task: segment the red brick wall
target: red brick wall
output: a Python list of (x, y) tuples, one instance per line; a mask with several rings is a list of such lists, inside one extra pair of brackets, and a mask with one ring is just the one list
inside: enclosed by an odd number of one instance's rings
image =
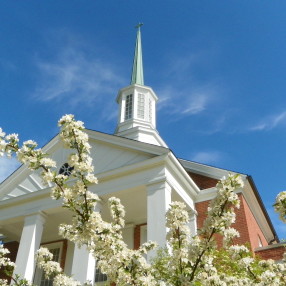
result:
[(218, 181), (217, 179), (210, 178), (205, 176), (190, 172), (188, 172), (188, 173), (193, 180), (196, 184), (201, 190), (203, 189), (212, 188), (210, 187), (215, 187)]
[[(235, 209), (236, 217), (236, 222), (231, 226), (239, 231), (241, 237), (234, 239), (234, 244), (242, 244), (249, 243), (252, 251), (254, 252), (254, 249), (259, 247), (259, 243), (258, 234), (260, 238), (263, 246), (267, 246), (268, 244), (251, 211), (242, 194), (239, 194), (239, 198), (241, 202), (240, 209)], [(197, 223), (199, 228), (201, 228), (206, 217), (207, 209), (210, 201), (206, 201), (202, 202), (196, 203), (196, 209), (198, 213)], [(219, 234), (216, 237), (218, 243), (218, 247), (222, 245), (222, 238)]]
[(134, 229), (134, 249), (137, 250), (140, 246), (140, 239), (141, 231), (140, 227), (141, 227), (140, 225), (136, 225)]
[[(16, 260), (17, 253), (19, 245), (20, 244), (16, 241), (14, 241), (12, 242), (4, 243), (4, 247), (6, 248), (11, 252), (6, 256), (13, 262), (17, 261)], [(1, 268), (0, 271), (0, 279), (7, 279), (7, 278), (4, 274)], [(9, 281), (10, 283), (10, 280)]]
[(255, 254), (259, 257), (263, 259), (269, 259), (278, 260), (282, 260), (284, 252), (286, 251), (285, 247), (286, 245), (280, 245), (282, 244), (276, 245), (278, 244), (274, 245), (276, 244), (270, 246), (265, 249), (259, 250), (259, 249), (255, 251)]
[[(209, 205), (210, 201), (203, 201), (205, 202), (200, 202), (195, 204), (196, 209), (198, 214), (197, 217), (197, 225), (198, 229), (202, 228), (205, 218), (206, 220), (207, 209)], [(215, 238), (218, 246), (221, 247), (222, 245), (222, 236), (220, 235), (215, 235)]]
[(139, 248), (141, 244), (141, 227), (148, 224), (144, 223), (142, 224), (136, 225), (134, 229), (134, 248), (135, 250)]
[[(247, 225), (245, 226), (247, 227), (240, 226), (238, 229), (239, 232), (241, 230), (242, 234), (241, 235), (244, 240), (248, 239), (250, 242), (252, 252), (254, 249), (259, 247), (259, 237), (263, 246), (267, 246), (268, 244), (267, 240), (263, 234), (261, 229), (258, 224), (249, 206), (244, 198), (242, 194), (240, 194), (241, 205), (240, 210), (242, 216), (244, 214)], [(247, 236), (243, 236), (243, 232), (245, 228), (249, 229), (248, 230), (248, 234)], [(239, 222), (239, 215), (237, 215), (238, 225), (240, 225)]]

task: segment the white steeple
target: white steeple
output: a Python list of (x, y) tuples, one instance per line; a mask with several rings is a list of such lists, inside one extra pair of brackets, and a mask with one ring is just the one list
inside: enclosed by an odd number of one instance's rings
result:
[(162, 139), (156, 129), (156, 103), (158, 98), (152, 88), (144, 85), (143, 66), (142, 55), (141, 34), (140, 27), (144, 24), (139, 24), (136, 26), (137, 30), (137, 36), (135, 48), (131, 81), (130, 85), (120, 90), (116, 99), (119, 106), (119, 111), (118, 124), (114, 134), (116, 135), (156, 145), (167, 147), (166, 143)]

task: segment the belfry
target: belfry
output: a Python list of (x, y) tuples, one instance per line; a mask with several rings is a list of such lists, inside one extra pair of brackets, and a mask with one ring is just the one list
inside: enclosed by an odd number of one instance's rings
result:
[(161, 146), (167, 147), (166, 143), (163, 140), (156, 129), (156, 105), (158, 98), (151, 87), (144, 85), (144, 79), (143, 66), (142, 53), (141, 32), (140, 28), (142, 25), (141, 23), (136, 26), (137, 30), (137, 36), (134, 55), (132, 72), (130, 85), (120, 90), (116, 99), (119, 106), (118, 124), (114, 134), (116, 135), (143, 142)]

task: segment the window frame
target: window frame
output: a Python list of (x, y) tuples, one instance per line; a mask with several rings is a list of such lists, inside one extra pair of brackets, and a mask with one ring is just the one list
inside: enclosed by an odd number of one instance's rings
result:
[[(59, 263), (62, 269), (64, 269), (66, 256), (67, 245), (67, 241), (65, 240), (59, 240), (57, 241), (53, 241), (41, 244), (40, 247), (44, 247), (49, 249), (55, 249), (59, 248), (59, 253), (57, 262)], [(43, 270), (36, 267), (35, 270), (33, 282), (33, 284), (38, 285), (40, 286), (42, 281), (43, 271)]]
[(128, 94), (127, 96), (126, 94), (125, 101), (125, 106), (124, 119), (127, 120), (131, 119), (133, 115), (133, 103), (134, 99), (133, 94)]

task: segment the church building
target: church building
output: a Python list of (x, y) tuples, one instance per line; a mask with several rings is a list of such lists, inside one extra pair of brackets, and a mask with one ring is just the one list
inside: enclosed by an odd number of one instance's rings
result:
[[(103, 200), (98, 209), (106, 220), (109, 216), (107, 201), (110, 196), (119, 197), (126, 210), (126, 225), (123, 231), (125, 241), (132, 248), (138, 248), (140, 244), (149, 240), (157, 241), (159, 245), (164, 246), (166, 241), (165, 213), (171, 201), (183, 201), (187, 207), (190, 218), (190, 227), (193, 234), (202, 226), (209, 202), (216, 194), (215, 186), (219, 179), (228, 175), (231, 171), (177, 158), (168, 147), (156, 129), (156, 108), (158, 97), (151, 87), (144, 85), (140, 24), (138, 27), (131, 81), (129, 85), (119, 90), (116, 100), (118, 104), (118, 123), (114, 134), (108, 134), (92, 130), (87, 130), (96, 175), (100, 183), (90, 188)], [(103, 285), (107, 278), (96, 267), (96, 262), (84, 247), (80, 248), (59, 236), (58, 227), (60, 223), (68, 223), (71, 219), (71, 213), (61, 207), (61, 202), (50, 198), (51, 185), (47, 186), (42, 183), (39, 173), (31, 171), (23, 165), (0, 184), (0, 239), (11, 252), (10, 257), (17, 265), (15, 273), (39, 286), (52, 285), (35, 266), (35, 253), (41, 245), (49, 248), (66, 273), (83, 282), (90, 280), (96, 285)], [(242, 206), (236, 211), (237, 217), (234, 227), (240, 232), (240, 236), (234, 243), (241, 244), (248, 243), (253, 253), (263, 258), (281, 259), (285, 248), (280, 242), (253, 180), (249, 175), (241, 174), (245, 186), (237, 192)], [(59, 167), (58, 172), (68, 175), (70, 171), (66, 161), (70, 151), (64, 148), (59, 136), (56, 136), (42, 148), (56, 161)]]

